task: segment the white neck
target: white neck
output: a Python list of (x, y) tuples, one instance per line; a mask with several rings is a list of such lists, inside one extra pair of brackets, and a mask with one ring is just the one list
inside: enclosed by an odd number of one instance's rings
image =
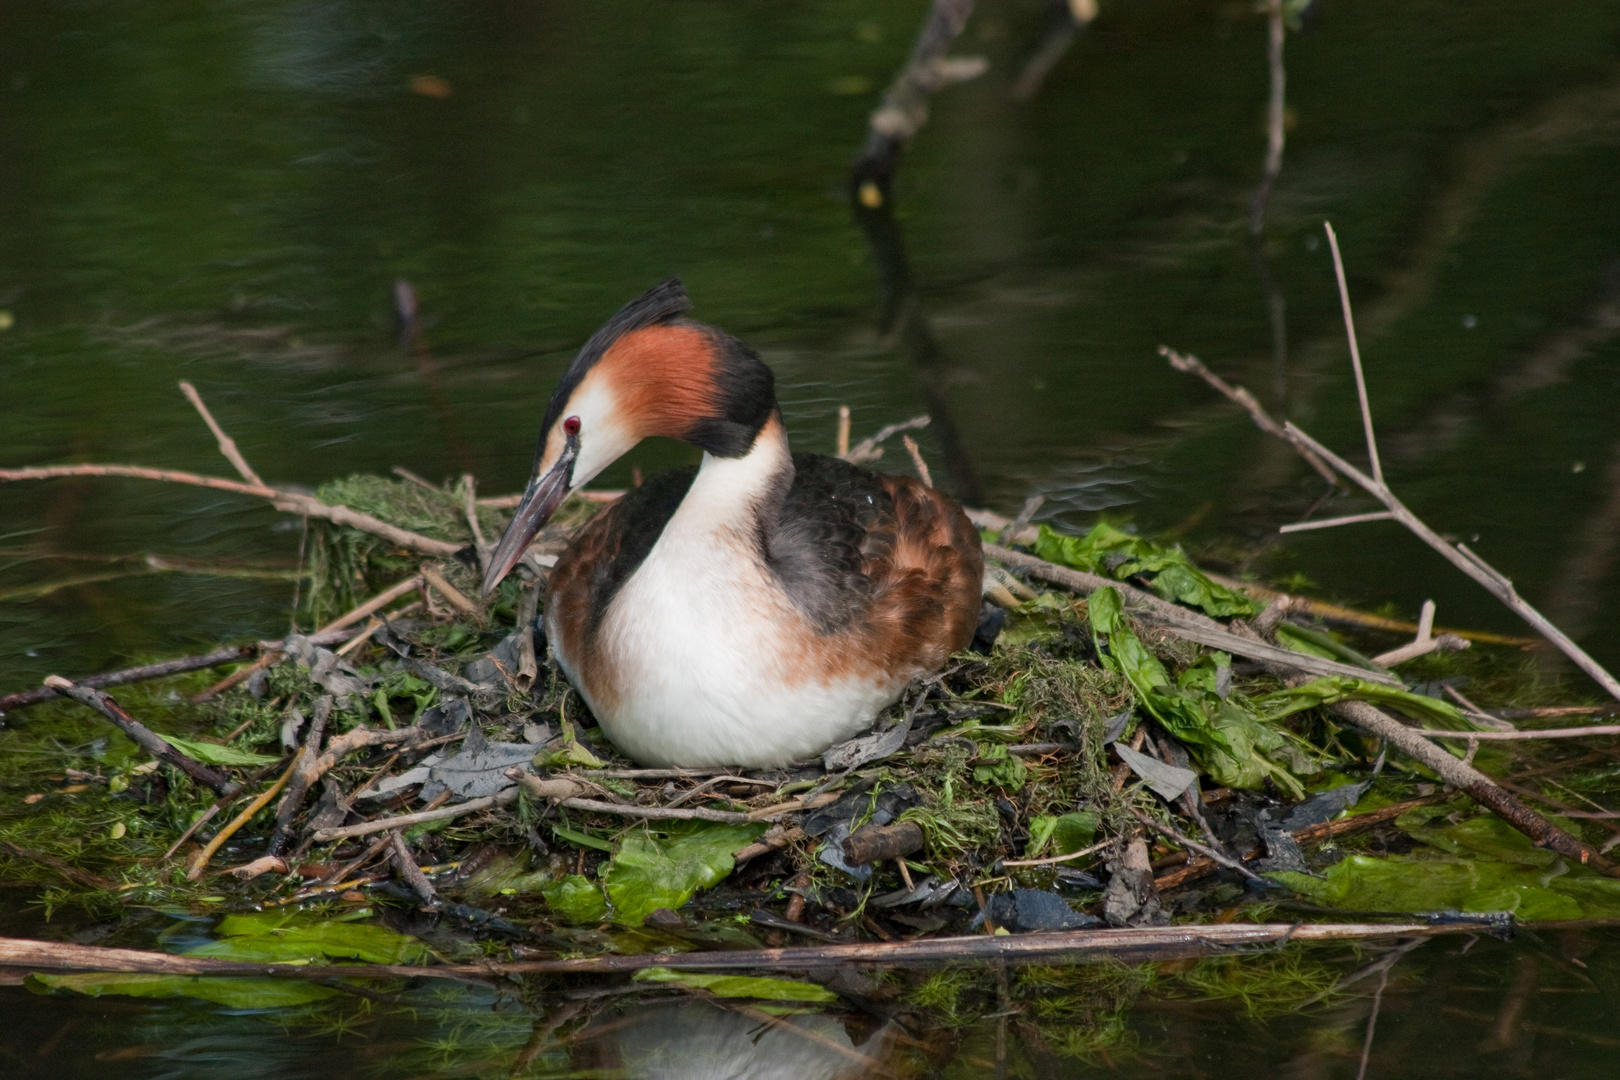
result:
[(792, 483), (793, 466), (786, 435), (779, 418), (772, 416), (761, 429), (749, 453), (739, 458), (720, 458), (705, 452), (697, 476), (667, 529), (683, 533), (689, 530), (713, 531), (743, 529), (751, 531), (760, 513), (769, 501), (780, 498)]

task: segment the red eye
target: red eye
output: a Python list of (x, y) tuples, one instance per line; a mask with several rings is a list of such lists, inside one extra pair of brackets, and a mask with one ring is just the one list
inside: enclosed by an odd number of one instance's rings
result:
[(565, 433), (570, 436), (574, 436), (578, 434), (581, 428), (581, 422), (578, 416), (570, 416), (565, 419), (563, 426)]

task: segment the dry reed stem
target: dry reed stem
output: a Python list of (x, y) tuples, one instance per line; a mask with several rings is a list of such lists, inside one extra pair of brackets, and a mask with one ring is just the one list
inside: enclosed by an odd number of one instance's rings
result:
[(909, 435), (904, 435), (901, 440), (911, 459), (915, 469), (924, 486), (929, 488), (933, 487), (930, 471), (915, 440)]
[(1384, 481), (1370, 409), (1369, 400), (1344, 267), (1335, 231), (1329, 222), (1323, 224), (1329, 241), (1341, 303), (1341, 307), (1358, 395), (1365, 436), (1373, 477), (1380, 486)]
[(476, 619), (482, 617), (482, 610), (471, 600), (448, 582), (436, 567), (424, 564), (420, 570), (421, 576), (435, 591), (455, 608), (463, 614)]
[(301, 747), (288, 768), (275, 783), (253, 801), (229, 823), (221, 829), (197, 855), (193, 857), (185, 875), (190, 882), (198, 880), (208, 863), (224, 843), (239, 830), (283, 790), (294, 775), (305, 752)]

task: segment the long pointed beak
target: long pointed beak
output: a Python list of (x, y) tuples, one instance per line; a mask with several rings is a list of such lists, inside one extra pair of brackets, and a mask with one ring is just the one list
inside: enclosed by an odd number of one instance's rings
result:
[(521, 559), (530, 544), (568, 494), (573, 464), (578, 454), (578, 441), (571, 437), (563, 454), (547, 473), (531, 481), (508, 527), (491, 555), (481, 589), (485, 595), (490, 594)]

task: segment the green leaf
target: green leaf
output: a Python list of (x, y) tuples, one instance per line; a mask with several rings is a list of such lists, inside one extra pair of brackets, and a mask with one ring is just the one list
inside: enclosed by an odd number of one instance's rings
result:
[(1092, 592), (1088, 602), (1088, 611), (1100, 660), (1104, 667), (1124, 675), (1131, 684), (1141, 704), (1170, 732), (1185, 743), (1213, 746), (1237, 757), (1237, 751), (1228, 743), (1224, 734), (1215, 728), (1197, 695), (1189, 695), (1174, 685), (1160, 661), (1150, 653), (1130, 628), (1124, 616), (1122, 598), (1116, 589), (1108, 587)]
[(33, 992), (66, 991), (92, 997), (108, 994), (154, 998), (187, 997), (198, 998), (236, 1009), (267, 1009), (301, 1005), (337, 995), (339, 991), (326, 986), (288, 979), (113, 973), (82, 973), (55, 975), (34, 973), (28, 976), (27, 985)]
[(1288, 713), (1258, 715), (1237, 698), (1223, 699), (1219, 694), (1220, 671), (1231, 663), (1226, 653), (1208, 654), (1189, 667), (1173, 685), (1166, 670), (1128, 627), (1119, 591), (1111, 587), (1096, 590), (1087, 603), (1101, 663), (1127, 677), (1140, 703), (1169, 731), (1188, 746), (1208, 775), (1227, 788), (1256, 789), (1269, 777), (1296, 798), (1304, 798), (1304, 788), (1294, 774), (1309, 775), (1321, 770), (1304, 743), (1273, 722)]
[(193, 740), (173, 735), (163, 735), (162, 738), (177, 750), (195, 760), (208, 764), (228, 766), (261, 766), (276, 763), (280, 758), (241, 750), (234, 747)]
[(838, 1000), (837, 995), (818, 985), (793, 980), (696, 972), (679, 972), (663, 967), (652, 967), (636, 972), (633, 981), (673, 984), (707, 991), (719, 997), (819, 1003), (833, 1003)]
[(607, 905), (598, 886), (581, 875), (569, 875), (559, 880), (543, 886), (540, 890), (551, 912), (562, 922), (574, 925), (600, 922), (606, 914)]
[[(1289, 736), (1279, 729), (1260, 722), (1253, 714), (1232, 703), (1222, 703), (1213, 711), (1213, 724), (1231, 750), (1214, 745), (1193, 750), (1209, 776), (1220, 785), (1235, 789), (1251, 790), (1261, 787), (1268, 775), (1295, 799), (1305, 798), (1305, 790), (1293, 772), (1308, 774), (1319, 771), (1319, 767), (1296, 749)], [(1279, 757), (1293, 766), (1292, 770), (1277, 761)]]
[(535, 755), (533, 762), (537, 769), (552, 771), (561, 771), (576, 767), (600, 769), (605, 767), (604, 763), (597, 757), (580, 741), (567, 742), (559, 749), (548, 753), (542, 752)]
[(419, 940), (372, 924), (333, 919), (317, 921), (295, 913), (273, 912), (226, 916), (214, 930), (222, 938), (187, 951), (189, 955), (256, 962), (270, 962), (351, 960), (381, 964), (407, 964), (423, 962), (430, 954)]
[(1344, 676), (1325, 676), (1298, 687), (1275, 692), (1254, 699), (1255, 710), (1265, 720), (1274, 721), (1303, 710), (1332, 704), (1342, 700), (1362, 700), (1393, 708), (1418, 721), (1452, 730), (1474, 730), (1478, 727), (1455, 707), (1443, 701), (1386, 685)]
[(618, 923), (640, 927), (648, 914), (660, 908), (675, 910), (687, 903), (700, 888), (709, 888), (726, 878), (734, 867), (733, 854), (765, 832), (765, 823), (739, 825), (699, 822), (690, 822), (670, 827), (662, 838), (647, 831), (628, 835), (602, 877)]
[(1495, 861), (1478, 856), (1462, 859), (1424, 854), (1420, 856), (1393, 856), (1383, 859), (1353, 854), (1328, 869), (1323, 878), (1301, 873), (1280, 873), (1269, 875), (1322, 906), (1368, 911), (1407, 912), (1453, 909), (1468, 912), (1509, 911), (1521, 920), (1530, 921), (1620, 917), (1620, 881), (1601, 877), (1585, 867), (1569, 866), (1560, 859), (1548, 868)]
[(590, 834), (565, 827), (555, 823), (551, 829), (558, 838), (575, 845), (605, 852), (612, 852), (613, 848), (610, 843)]
[(1050, 848), (1053, 855), (1069, 854), (1089, 846), (1093, 841), (1100, 823), (1100, 816), (1094, 811), (1079, 811), (1056, 816), (1040, 815), (1031, 820), (1025, 858), (1039, 857)]
[[(1396, 822), (1407, 834), (1424, 843), (1452, 854), (1463, 855), (1474, 853), (1495, 861), (1544, 868), (1557, 863), (1560, 856), (1552, 850), (1536, 847), (1529, 838), (1498, 817), (1483, 816), (1440, 828), (1429, 828), (1419, 821), (1409, 819), (1404, 815)], [(1570, 823), (1559, 821), (1561, 827), (1571, 829)], [(1443, 814), (1447, 808), (1437, 807)]]
[(1371, 669), (1376, 667), (1369, 658), (1344, 644), (1325, 632), (1284, 621), (1278, 624), (1275, 632), (1279, 643), (1297, 652)]
[(976, 782), (998, 786), (1010, 792), (1019, 791), (1027, 779), (1027, 768), (1019, 757), (1010, 754), (1004, 745), (997, 744), (981, 748), (973, 773)]
[(1042, 559), (1123, 580), (1136, 575), (1153, 575), (1148, 584), (1163, 599), (1200, 608), (1212, 616), (1252, 615), (1259, 609), (1246, 595), (1215, 583), (1196, 568), (1179, 547), (1166, 547), (1130, 534), (1106, 522), (1100, 522), (1083, 537), (1062, 536), (1043, 524), (1032, 550)]

